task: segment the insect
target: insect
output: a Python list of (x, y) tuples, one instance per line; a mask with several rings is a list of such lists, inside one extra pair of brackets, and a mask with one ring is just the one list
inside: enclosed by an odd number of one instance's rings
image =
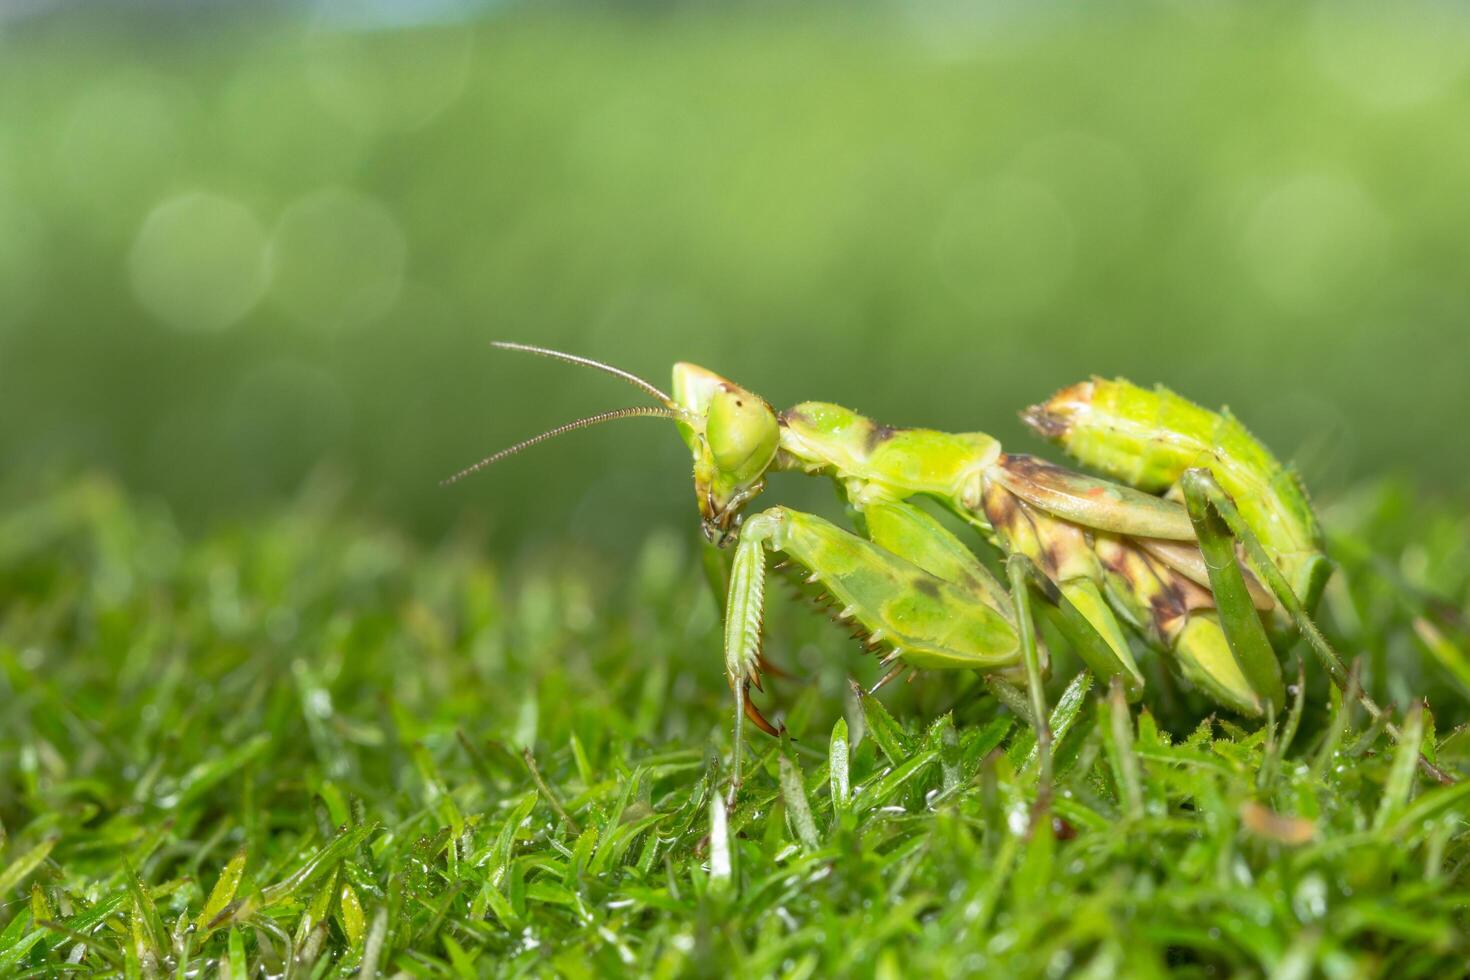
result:
[[(1126, 631), (1172, 657), (1183, 676), (1221, 705), (1251, 717), (1281, 709), (1285, 693), (1274, 645), (1300, 631), (1340, 685), (1347, 680), (1340, 660), (1308, 617), (1330, 573), (1320, 529), (1301, 483), (1227, 412), (1212, 412), (1162, 388), (1148, 390), (1121, 380), (1094, 379), (1065, 389), (1021, 415), (1029, 426), (1103, 477), (1088, 476), (1028, 455), (1006, 453), (991, 435), (887, 426), (835, 404), (809, 401), (779, 412), (751, 390), (688, 362), (674, 366), (672, 395), (621, 369), (589, 359), (529, 345), (496, 343), (502, 349), (526, 352), (606, 372), (634, 386), (656, 402), (579, 419), (493, 454), (445, 481), (452, 482), (557, 435), (620, 418), (649, 417), (673, 420), (693, 456), (693, 480), (704, 536), (723, 558), (725, 668), (736, 702), (734, 785), (738, 785), (744, 719), (771, 734), (779, 733), (749, 697), (770, 668), (761, 651), (769, 556), (819, 596), (888, 669), (880, 685), (907, 668), (979, 670), (988, 674), (1022, 674), (1030, 688), (1033, 721), (1044, 719), (1042, 649), (1033, 620), (1032, 593), (1091, 670), (1137, 697), (1144, 683)], [(854, 516), (854, 529), (783, 506), (745, 513), (777, 471), (831, 478)], [(980, 534), (1006, 558), (1004, 584), (921, 501), (948, 512)]]

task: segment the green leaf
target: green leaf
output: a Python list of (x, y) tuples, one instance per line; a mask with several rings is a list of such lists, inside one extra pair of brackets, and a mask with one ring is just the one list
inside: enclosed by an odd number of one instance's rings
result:
[(1025, 840), (1024, 849), (1011, 881), (1011, 890), (1017, 907), (1024, 909), (1044, 900), (1053, 872), (1056, 844), (1050, 820), (1043, 815), (1041, 819), (1031, 821), (1029, 840)]
[(574, 887), (576, 880), (586, 871), (599, 839), (599, 832), (597, 827), (589, 827), (582, 832), (576, 840), (563, 883), (569, 887)]
[(1432, 788), (1423, 793), (1401, 811), (1394, 825), (1390, 837), (1401, 838), (1425, 826), (1443, 814), (1454, 811), (1470, 819), (1470, 780), (1462, 780), (1454, 784)]
[(180, 780), (180, 787), (176, 798), (171, 802), (174, 809), (181, 809), (196, 801), (216, 785), (233, 775), (250, 762), (264, 754), (269, 747), (271, 740), (268, 734), (262, 733), (252, 737), (241, 744), (213, 758), (197, 764)]
[(452, 967), (456, 975), (463, 980), (474, 980), (480, 975), (475, 966), (475, 958), (466, 952), (462, 946), (449, 934), (445, 933), (441, 938)]
[(500, 883), (509, 864), (516, 835), (520, 827), (534, 808), (539, 796), (533, 792), (524, 796), (512, 809), (503, 822), (490, 853), (487, 867), (490, 869), (490, 880), (496, 884)]
[[(1093, 674), (1084, 670), (1074, 676), (1050, 713), (1049, 718), (1054, 746), (1059, 744), (1075, 723), (1093, 683)], [(1028, 769), (1037, 763), (1036, 740), (1034, 729), (1029, 728), (1019, 734), (1013, 741), (1008, 753), (1020, 769)]]
[(20, 938), (8, 946), (0, 950), (0, 973), (8, 973), (16, 968), (32, 949), (37, 944), (48, 934), (48, 930), (44, 928), (38, 928), (27, 932)]
[(959, 739), (954, 728), (952, 713), (945, 713), (932, 723), (925, 737), (925, 743), (927, 747), (938, 750), (941, 770), (941, 794), (950, 795), (959, 789), (963, 778), (962, 754)]
[(444, 783), (436, 765), (426, 746), (421, 743), (416, 743), (411, 746), (410, 752), (423, 785), (425, 803), (435, 809), (443, 823), (450, 827), (452, 836), (459, 838), (464, 833), (464, 817)]

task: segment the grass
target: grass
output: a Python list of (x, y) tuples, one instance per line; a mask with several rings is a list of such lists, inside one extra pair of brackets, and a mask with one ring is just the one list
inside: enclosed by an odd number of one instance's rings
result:
[(498, 565), (482, 558), (469, 534), (428, 551), (386, 528), (342, 516), (333, 493), (319, 486), (279, 513), (195, 537), (103, 480), (81, 480), (8, 508), (0, 522), (0, 842), (0, 975), (255, 976), (701, 975), (1086, 975), (1448, 976), (1463, 973), (1470, 935), (1470, 782), (1440, 787), (1415, 770), (1416, 747), (1459, 776), (1470, 772), (1464, 615), (1470, 571), (1470, 519), (1391, 486), (1366, 490), (1328, 513), (1342, 561), (1321, 619), (1376, 698), (1395, 707), (1406, 738), (1397, 748), (1308, 668), (1286, 718), (1264, 727), (1219, 715), (1153, 665), (1144, 706), (1129, 706), (1093, 686), (1056, 641), (1050, 695), (1058, 737), (1053, 815), (1031, 825), (1037, 771), (1031, 730), (966, 675), (928, 675), (874, 699), (853, 696), (846, 676), (874, 671), (827, 623), (788, 603), (772, 610), (770, 654), (797, 675), (764, 694), (796, 738), (756, 741), (739, 801), (723, 805), (730, 719), (714, 612), (683, 534), (655, 535), (629, 563), (565, 549)]

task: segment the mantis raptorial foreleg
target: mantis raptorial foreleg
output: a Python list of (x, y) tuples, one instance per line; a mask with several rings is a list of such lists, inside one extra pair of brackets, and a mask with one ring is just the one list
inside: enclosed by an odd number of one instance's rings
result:
[[(998, 581), (970, 550), (934, 516), (910, 502), (897, 500), (867, 501), (856, 509), (862, 529), (874, 543), (976, 596), (1016, 624), (1014, 599), (1007, 586)], [(1069, 603), (1064, 594), (1031, 564), (1026, 564), (1033, 581), (1060, 613), (1058, 626), (1073, 645), (1090, 651), (1107, 650), (1107, 642), (1082, 614)], [(1014, 664), (994, 672), (1002, 679), (1026, 680), (1025, 664)], [(1047, 668), (1046, 650), (1038, 644), (1038, 665), (1043, 674)], [(879, 682), (880, 686), (894, 674), (888, 674)]]
[[(976, 586), (937, 575), (912, 560), (816, 516), (780, 507), (752, 516), (741, 530), (732, 567), (726, 604), (725, 641), (726, 671), (737, 700), (735, 782), (739, 783), (745, 717), (767, 731), (775, 730), (749, 702), (748, 687), (759, 680), (767, 553), (780, 554), (807, 572), (806, 582), (823, 590), (835, 605), (837, 618), (866, 636), (870, 648), (889, 647), (884, 663), (900, 659), (913, 667), (995, 669), (1014, 665), (1021, 642), (1014, 622), (991, 602), (994, 584)], [(951, 570), (962, 569), (963, 561), (943, 538), (919, 533), (911, 540), (916, 556), (933, 564), (948, 562)], [(878, 517), (878, 524), (888, 527), (913, 515), (891, 510)], [(913, 523), (909, 529), (917, 531), (923, 523)]]
[(882, 500), (861, 505), (858, 512), (866, 536), (876, 544), (910, 561), (942, 579), (955, 583), (980, 596), (995, 609), (1006, 610), (1010, 603), (1006, 589), (965, 545), (933, 516), (914, 504), (899, 500)]
[[(1076, 526), (1054, 520), (1017, 500), (1013, 506), (1025, 513), (1023, 520), (995, 530), (1005, 536), (1013, 558), (1027, 559), (1021, 564), (1030, 583), (1048, 600), (1045, 608), (1066, 640), (1095, 673), (1104, 678), (1120, 677), (1131, 697), (1141, 693), (1143, 681), (1129, 647), (1094, 578), (1101, 576), (1081, 559), (1089, 560), (1095, 566)], [(1014, 591), (1002, 586), (967, 548), (934, 517), (910, 502), (883, 501), (864, 505), (861, 511), (870, 538), (888, 549), (985, 598), (996, 609), (1011, 611)], [(1040, 650), (1037, 660), (1044, 670), (1045, 663)], [(1038, 558), (1049, 566), (1045, 572), (1037, 563)]]

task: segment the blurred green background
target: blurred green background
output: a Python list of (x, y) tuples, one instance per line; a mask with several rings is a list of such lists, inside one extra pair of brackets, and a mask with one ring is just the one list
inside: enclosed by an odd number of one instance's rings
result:
[[(1470, 20), (1459, 6), (1156, 4), (888, 3), (792, 9), (785, 5), (485, 6), (439, 3), (276, 6), (18, 5), (0, 23), (0, 458), (10, 485), (35, 494), (78, 469), (109, 472), (196, 523), (270, 508), (327, 472), (346, 484), (351, 502), (432, 536), (463, 521), (484, 527), (496, 549), (565, 534), (613, 551), (672, 521), (695, 528), (686, 453), (673, 431), (645, 421), (574, 435), (447, 491), (436, 481), (485, 453), (566, 419), (638, 400), (611, 379), (487, 348), (494, 337), (546, 344), (610, 360), (664, 385), (674, 360), (697, 360), (784, 404), (815, 398), (842, 402), (893, 423), (983, 429), (1032, 452), (1015, 411), (1092, 372), (1166, 383), (1208, 405), (1227, 403), (1282, 455), (1297, 459), (1320, 500), (1376, 473), (1410, 471), (1428, 492), (1464, 497), (1470, 356)], [(812, 490), (774, 488), (784, 500), (809, 501)]]

